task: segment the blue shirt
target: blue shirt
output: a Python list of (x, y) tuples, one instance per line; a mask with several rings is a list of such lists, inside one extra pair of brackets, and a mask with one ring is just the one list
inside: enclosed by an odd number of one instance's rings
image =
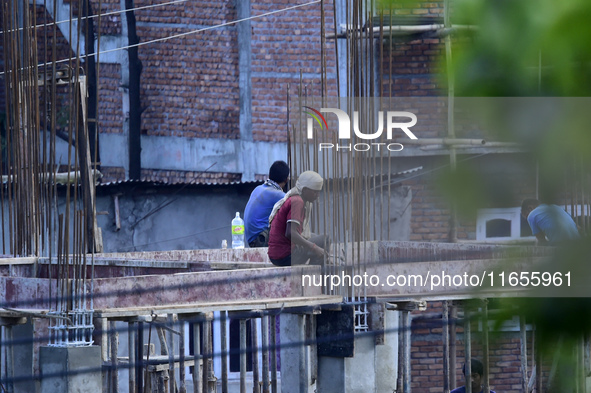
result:
[(251, 194), (244, 211), (245, 235), (248, 243), (252, 242), (258, 234), (269, 227), (269, 217), (276, 202), (283, 198), (285, 194), (275, 182), (268, 180), (265, 183), (255, 188)]
[(565, 241), (579, 239), (579, 234), (578, 229), (576, 224), (570, 215), (562, 208), (556, 205), (541, 204), (532, 211), (527, 218), (529, 224), (532, 230), (533, 236), (543, 231), (550, 244), (556, 244)]

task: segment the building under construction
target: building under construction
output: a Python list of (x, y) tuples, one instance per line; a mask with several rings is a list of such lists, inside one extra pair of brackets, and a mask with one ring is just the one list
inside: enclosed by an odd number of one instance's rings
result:
[[(587, 234), (591, 207), (591, 181), (583, 148), (558, 162), (545, 160), (544, 143), (556, 143), (554, 126), (577, 111), (585, 116), (586, 99), (459, 99), (452, 61), (458, 44), (475, 43), (484, 27), (456, 15), (454, 1), (384, 2), (345, 0), (301, 2), (210, 1), (135, 2), (2, 0), (1, 125), (2, 218), (0, 384), (6, 392), (401, 392), (448, 392), (464, 384), (473, 357), (483, 362), (482, 389), (500, 392), (586, 392), (589, 381)], [(222, 249), (235, 211), (242, 212), (251, 190), (263, 180), (275, 159), (289, 162), (292, 182), (305, 170), (315, 170), (325, 178), (322, 194), (313, 211), (312, 231), (329, 235), (331, 244), (322, 266), (275, 267), (264, 249)], [(567, 247), (538, 247), (521, 210), (521, 199), (533, 197), (562, 206), (576, 220), (583, 239)], [(553, 61), (525, 61), (528, 74), (542, 91)], [(506, 124), (492, 111), (510, 108)]]

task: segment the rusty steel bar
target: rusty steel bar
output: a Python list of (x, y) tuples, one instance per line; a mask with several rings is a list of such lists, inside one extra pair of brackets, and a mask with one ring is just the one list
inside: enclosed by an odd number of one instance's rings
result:
[(449, 393), (451, 389), (450, 388), (450, 358), (449, 325), (449, 301), (443, 301), (442, 322), (442, 335), (443, 357), (443, 389), (444, 393)]
[(110, 355), (111, 369), (110, 380), (111, 392), (115, 393), (119, 392), (118, 363), (118, 355), (119, 335), (118, 331), (116, 327), (116, 322), (112, 321), (109, 324), (109, 339)]

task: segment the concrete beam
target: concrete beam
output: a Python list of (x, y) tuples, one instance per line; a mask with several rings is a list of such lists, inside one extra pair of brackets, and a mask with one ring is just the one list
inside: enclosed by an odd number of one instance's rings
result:
[(45, 279), (13, 277), (0, 277), (0, 303), (5, 307), (9, 305), (15, 308), (30, 309), (40, 309), (44, 310), (49, 309), (50, 304), (49, 291), (49, 280)]
[[(122, 308), (143, 306), (176, 305), (200, 302), (242, 301), (272, 299), (288, 297), (311, 296), (321, 295), (321, 289), (317, 287), (306, 287), (301, 285), (301, 273), (297, 273), (300, 268), (266, 268), (262, 269), (247, 269), (231, 271), (219, 271), (175, 274), (97, 279), (94, 282), (94, 309)], [(301, 270), (319, 274), (319, 267), (306, 267)]]
[(95, 254), (95, 258), (118, 258), (133, 260), (146, 260), (175, 261), (179, 262), (183, 261), (192, 262), (204, 261), (217, 262), (270, 262), (267, 253), (267, 248), (246, 248), (244, 249), (212, 249), (190, 250), (151, 251), (144, 251), (121, 253), (109, 253)]
[[(144, 168), (154, 169), (188, 171), (204, 171), (209, 168), (209, 172), (248, 173), (266, 173), (271, 164), (277, 160), (285, 160), (287, 156), (287, 147), (285, 143), (278, 143), (229, 139), (190, 138), (144, 135), (141, 142), (142, 146), (142, 164)], [(105, 148), (100, 152), (102, 165), (106, 166), (121, 167), (125, 166), (127, 139), (124, 134), (101, 134), (101, 146)], [(248, 157), (243, 157), (244, 150), (257, 152)], [(255, 179), (246, 177), (242, 180), (253, 180)]]

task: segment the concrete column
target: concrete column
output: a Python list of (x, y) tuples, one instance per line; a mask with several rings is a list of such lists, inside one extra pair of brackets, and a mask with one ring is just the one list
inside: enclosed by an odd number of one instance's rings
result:
[(355, 356), (351, 358), (319, 357), (318, 364), (318, 379), (317, 388), (319, 392), (327, 393), (368, 392), (391, 392), (396, 390), (396, 386), (398, 347), (398, 316), (397, 311), (384, 311), (383, 318), (383, 326), (379, 328), (384, 330), (383, 339), (377, 340), (377, 336), (367, 335), (355, 338)]
[(396, 377), (398, 373), (398, 332), (399, 324), (398, 311), (385, 310), (384, 315), (384, 341), (383, 345), (377, 345), (375, 351), (375, 356), (376, 392), (392, 392), (396, 390)]
[[(254, 180), (255, 170), (249, 163), (249, 159), (255, 151), (246, 151), (245, 149), (252, 148), (252, 144), (247, 143), (253, 140), (252, 129), (252, 89), (251, 66), (252, 61), (251, 42), (251, 37), (252, 33), (250, 20), (245, 20), (237, 24), (238, 41), (239, 87), (239, 105), (240, 109), (239, 118), (239, 122), (241, 146), (239, 153), (240, 159), (243, 163), (243, 169), (242, 180), (247, 181)], [(251, 0), (236, 0), (236, 10), (238, 19), (246, 19), (250, 17)]]
[[(26, 377), (34, 374), (33, 360), (34, 356), (33, 340), (34, 330), (33, 320), (29, 319), (26, 324), (12, 326), (12, 340), (20, 344), (13, 344), (13, 366), (15, 377), (24, 376)], [(31, 378), (23, 379), (14, 383), (14, 392), (36, 392), (36, 382)]]
[(41, 372), (44, 377), (41, 381), (40, 388), (40, 393), (91, 393), (102, 392), (102, 375), (101, 348), (97, 346), (90, 346), (86, 347), (40, 347), (40, 368)]
[[(318, 392), (327, 393), (343, 393), (347, 391), (345, 384), (345, 358), (327, 357), (322, 356), (318, 358), (318, 379), (317, 384)], [(283, 357), (282, 359), (282, 368), (283, 366)]]
[(346, 358), (345, 361), (346, 387), (347, 386), (346, 392), (356, 392), (361, 391), (372, 392), (376, 392), (376, 370), (374, 337), (369, 334), (364, 336), (359, 336), (355, 338), (355, 356), (351, 358)]
[(305, 337), (305, 315), (295, 314), (281, 314), (280, 318), (281, 356), (281, 393), (313, 393), (316, 389), (316, 383), (312, 383), (310, 376), (309, 363), (308, 359), (309, 355), (309, 351), (308, 346), (304, 345)]

